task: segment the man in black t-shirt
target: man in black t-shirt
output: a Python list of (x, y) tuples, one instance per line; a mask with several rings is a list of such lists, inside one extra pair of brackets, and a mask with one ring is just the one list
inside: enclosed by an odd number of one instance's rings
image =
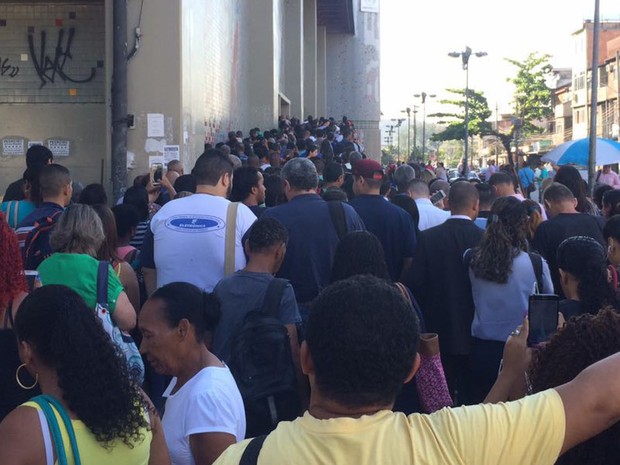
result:
[(532, 243), (533, 249), (537, 251), (547, 260), (551, 273), (555, 291), (559, 295), (564, 298), (560, 282), (559, 272), (557, 264), (557, 248), (565, 239), (575, 236), (589, 236), (605, 246), (605, 242), (602, 231), (603, 227), (603, 221), (601, 217), (580, 213), (576, 210), (577, 200), (566, 186), (558, 183), (553, 183), (544, 191), (543, 200), (550, 219), (542, 223), (536, 231)]

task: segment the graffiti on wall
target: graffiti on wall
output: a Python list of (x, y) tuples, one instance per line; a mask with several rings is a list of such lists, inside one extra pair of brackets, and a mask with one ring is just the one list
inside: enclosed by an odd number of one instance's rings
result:
[(8, 58), (3, 59), (0, 56), (0, 77), (5, 77), (12, 78), (16, 77), (19, 73), (19, 67), (11, 65)]
[(81, 79), (69, 76), (65, 71), (65, 67), (73, 58), (71, 49), (75, 35), (75, 28), (70, 28), (67, 35), (65, 29), (59, 29), (56, 44), (52, 53), (48, 53), (47, 44), (47, 32), (44, 30), (40, 32), (40, 48), (37, 54), (34, 37), (33, 33), (28, 35), (28, 42), (30, 55), (41, 84), (39, 88), (42, 88), (49, 83), (54, 83), (57, 78), (74, 83), (84, 83), (92, 81), (96, 74), (96, 68), (90, 68), (90, 76)]

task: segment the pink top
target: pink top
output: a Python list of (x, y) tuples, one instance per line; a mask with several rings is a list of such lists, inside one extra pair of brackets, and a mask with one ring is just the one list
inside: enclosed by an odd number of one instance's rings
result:
[(120, 246), (116, 248), (116, 252), (119, 257), (124, 260), (129, 254), (133, 252), (136, 248), (130, 245), (125, 245), (127, 246)]
[(615, 188), (620, 188), (620, 178), (618, 174), (613, 171), (609, 170), (611, 171), (607, 174), (601, 172), (597, 180), (600, 183), (609, 185)]

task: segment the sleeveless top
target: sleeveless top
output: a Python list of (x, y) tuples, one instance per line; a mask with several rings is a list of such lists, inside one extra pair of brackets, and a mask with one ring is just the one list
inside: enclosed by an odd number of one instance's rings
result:
[[(119, 440), (115, 441), (111, 450), (106, 448), (98, 442), (93, 434), (81, 420), (72, 420), (81, 460), (83, 465), (147, 465), (149, 461), (152, 432), (144, 428), (141, 432), (145, 439), (134, 444), (132, 448), (128, 447), (125, 443)], [(39, 416), (46, 454), (46, 465), (53, 465), (58, 462), (53, 460), (53, 451), (52, 440), (46, 418), (39, 406), (34, 402), (27, 402), (21, 405), (36, 409)], [(74, 465), (73, 456), (68, 435), (58, 412), (52, 407), (59, 424), (67, 458), (70, 465)]]

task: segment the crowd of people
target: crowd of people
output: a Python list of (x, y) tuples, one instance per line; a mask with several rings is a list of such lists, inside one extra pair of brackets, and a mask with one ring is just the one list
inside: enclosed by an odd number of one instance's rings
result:
[[(102, 184), (80, 185), (44, 146), (29, 148), (24, 176), (7, 188), (0, 215), (0, 458), (7, 463), (171, 464), (180, 465), (275, 463), (462, 463), (611, 464), (619, 454), (618, 432), (620, 375), (620, 324), (617, 269), (620, 264), (620, 196), (608, 166), (600, 173), (595, 198), (591, 199), (576, 167), (559, 166), (541, 189), (540, 203), (527, 199), (520, 173), (494, 167), (486, 180), (459, 178), (449, 182), (445, 168), (411, 163), (385, 167), (365, 154), (352, 121), (309, 117), (304, 121), (281, 117), (278, 129), (229, 132), (228, 140), (205, 148), (187, 175), (180, 160), (171, 161), (160, 180), (151, 173), (136, 177), (121, 199), (109, 199)], [(528, 304), (532, 294), (559, 295), (558, 328), (548, 342), (529, 348)]]

